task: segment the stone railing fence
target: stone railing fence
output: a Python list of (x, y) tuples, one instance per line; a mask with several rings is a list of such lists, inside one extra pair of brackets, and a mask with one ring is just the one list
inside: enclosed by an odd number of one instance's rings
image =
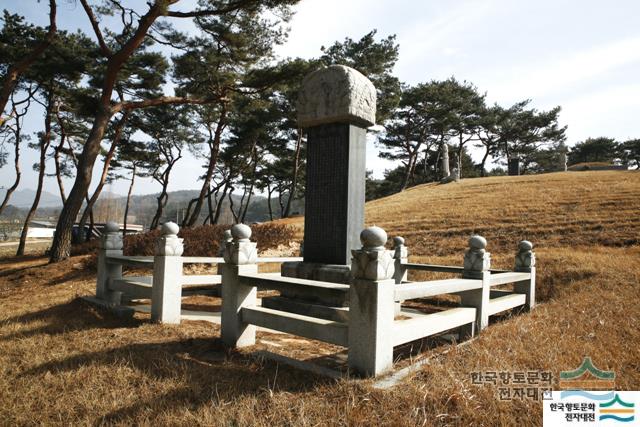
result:
[[(152, 320), (168, 323), (180, 323), (181, 297), (190, 291), (221, 285), (222, 308), (221, 319), (221, 338), (228, 347), (241, 347), (254, 345), (257, 326), (348, 347), (348, 362), (350, 369), (364, 376), (377, 376), (391, 369), (393, 362), (393, 347), (450, 330), (458, 330), (460, 341), (472, 337), (488, 326), (490, 316), (517, 307), (532, 309), (535, 304), (535, 257), (532, 243), (525, 241), (519, 242), (512, 271), (491, 269), (491, 256), (486, 250), (487, 242), (482, 236), (472, 236), (461, 267), (410, 263), (404, 239), (395, 236), (393, 250), (386, 250), (387, 233), (379, 227), (370, 227), (362, 231), (360, 238), (363, 247), (352, 250), (352, 281), (349, 285), (288, 277), (272, 273), (258, 273), (258, 264), (266, 262), (287, 262), (298, 258), (259, 258), (249, 227), (241, 224), (233, 226), (223, 242), (223, 257), (183, 257), (182, 239), (177, 237), (178, 226), (170, 222), (162, 226), (162, 235), (156, 243), (154, 257), (122, 256), (122, 237), (115, 224), (109, 224), (100, 244), (96, 297), (102, 304), (117, 307), (131, 299), (151, 299)], [(324, 307), (320, 313), (311, 302), (303, 315), (298, 305), (294, 311), (264, 307), (258, 298), (258, 290), (293, 292), (302, 297), (300, 306), (320, 295), (326, 300), (347, 298), (349, 307)], [(402, 301), (432, 297), (445, 294), (454, 294), (460, 296), (460, 306), (429, 314), (403, 310), (400, 305)], [(453, 273), (459, 278), (414, 282), (407, 280), (408, 270)], [(219, 274), (190, 276), (182, 274), (183, 265), (188, 263), (217, 264)], [(122, 266), (145, 267), (153, 270), (153, 276), (122, 277)], [(494, 289), (504, 284), (513, 284), (513, 291)]]

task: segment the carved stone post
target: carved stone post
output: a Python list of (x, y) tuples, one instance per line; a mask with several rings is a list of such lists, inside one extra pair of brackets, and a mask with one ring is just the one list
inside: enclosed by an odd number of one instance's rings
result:
[(408, 248), (404, 245), (405, 241), (403, 237), (397, 236), (393, 238), (394, 246), (394, 256), (395, 264), (394, 279), (396, 284), (400, 284), (407, 281), (407, 269), (402, 265), (408, 263)]
[[(304, 244), (304, 263), (284, 263), (281, 270), (283, 276), (348, 284), (351, 280), (349, 264), (351, 257), (350, 250), (359, 246), (359, 233), (364, 227), (365, 182), (366, 168), (366, 129), (375, 124), (376, 106), (376, 89), (366, 77), (356, 70), (342, 65), (332, 65), (313, 72), (303, 79), (298, 102), (298, 125), (307, 131), (307, 142)], [(283, 296), (297, 297), (284, 292)], [(332, 301), (326, 305), (336, 305)]]
[(488, 326), (488, 309), (490, 298), (490, 254), (485, 250), (487, 243), (486, 239), (478, 234), (470, 238), (468, 242), (469, 248), (465, 253), (463, 278), (472, 279), (478, 279), (482, 280), (482, 288), (468, 291), (460, 292), (462, 306), (471, 306), (476, 308), (476, 326), (477, 330), (482, 330)]
[(529, 272), (531, 275), (530, 279), (525, 281), (515, 283), (514, 290), (517, 293), (521, 293), (526, 295), (526, 306), (529, 310), (535, 307), (535, 277), (536, 273), (535, 262), (535, 253), (532, 251), (533, 245), (530, 241), (524, 240), (518, 244), (518, 251), (515, 258), (515, 271), (520, 272)]
[(242, 321), (241, 311), (243, 307), (255, 307), (257, 300), (257, 288), (243, 284), (239, 276), (243, 274), (257, 274), (257, 254), (256, 243), (250, 241), (251, 228), (243, 224), (236, 224), (231, 229), (232, 241), (226, 242), (224, 255), (225, 263), (219, 266), (222, 274), (222, 302), (221, 335), (224, 344), (230, 347), (243, 347), (255, 344), (255, 337), (256, 327)]
[(392, 368), (393, 360), (394, 287), (394, 252), (385, 250), (384, 245), (387, 239), (387, 234), (383, 229), (374, 226), (363, 230), (359, 237), (363, 247), (359, 250), (352, 250), (351, 268), (354, 279), (350, 287), (348, 364), (350, 368), (365, 376), (376, 376)]
[(118, 225), (114, 222), (107, 222), (100, 238), (100, 243), (98, 253), (96, 290), (96, 297), (112, 305), (119, 305), (121, 302), (122, 292), (109, 290), (109, 283), (113, 280), (122, 278), (122, 266), (119, 264), (112, 264), (107, 262), (108, 256), (119, 256), (123, 255), (123, 240)]
[[(408, 273), (407, 268), (403, 264), (408, 263), (408, 250), (404, 243), (405, 241), (403, 237), (397, 236), (393, 238), (394, 246), (394, 276), (395, 284), (401, 284), (407, 281)], [(401, 311), (401, 305), (403, 301), (395, 301), (395, 314), (399, 315)]]
[(442, 179), (448, 178), (450, 176), (449, 155), (449, 148), (447, 143), (442, 143), (441, 148), (441, 163)]
[(179, 230), (178, 225), (172, 222), (167, 222), (160, 227), (162, 235), (156, 240), (155, 250), (153, 280), (151, 304), (151, 316), (152, 320), (166, 323), (179, 324), (181, 316), (182, 274), (183, 264), (181, 256), (183, 252), (183, 239), (177, 237)]
[(561, 152), (560, 154), (560, 158), (559, 162), (560, 170), (566, 172), (568, 171), (567, 160), (568, 160), (566, 152)]

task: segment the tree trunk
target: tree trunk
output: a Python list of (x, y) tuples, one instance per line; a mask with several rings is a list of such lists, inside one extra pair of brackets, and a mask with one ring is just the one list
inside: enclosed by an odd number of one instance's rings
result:
[(217, 161), (222, 133), (226, 125), (226, 115), (227, 113), (226, 104), (223, 104), (219, 119), (210, 146), (210, 152), (209, 163), (205, 177), (198, 199), (188, 220), (184, 222), (186, 226), (193, 226), (196, 222), (199, 216), (206, 194), (209, 189)]
[[(252, 196), (256, 178), (256, 174), (258, 163), (258, 154), (256, 145), (258, 141), (254, 142), (252, 147), (253, 165), (251, 177), (250, 187), (249, 187), (247, 200), (243, 210), (241, 204), (241, 209), (240, 223), (244, 223)], [(243, 201), (246, 194), (247, 194), (247, 190), (245, 185), (245, 192), (242, 197)]]
[(203, 221), (203, 225), (205, 225), (207, 221), (208, 220), (210, 224), (212, 219), (213, 213), (212, 214), (213, 210), (212, 192), (210, 189), (207, 196), (207, 201), (208, 213), (207, 218)]
[(283, 189), (281, 185), (278, 189), (278, 201), (280, 208), (280, 217), (282, 218), (284, 214), (285, 206), (284, 202), (283, 201)]
[(21, 175), (21, 170), (19, 161), (20, 157), (21, 130), (21, 126), (19, 122), (20, 118), (17, 118), (16, 123), (15, 137), (14, 160), (14, 168), (16, 175), (14, 182), (7, 190), (1, 205), (0, 206), (0, 214), (2, 213), (6, 206), (12, 194), (16, 189), (20, 183)]
[(488, 144), (486, 144), (485, 147), (485, 153), (482, 159), (481, 164), (481, 177), (486, 177), (485, 166), (487, 159), (488, 158), (490, 149)]
[[(75, 221), (91, 182), (93, 166), (100, 150), (100, 145), (113, 112), (111, 108), (111, 99), (120, 69), (145, 39), (149, 29), (160, 15), (167, 10), (165, 2), (156, 2), (151, 5), (147, 13), (139, 18), (138, 25), (133, 34), (122, 46), (117, 52), (102, 52), (108, 58), (104, 75), (100, 100), (94, 119), (93, 125), (78, 162), (78, 169), (75, 181), (58, 219), (55, 235), (50, 252), (50, 262), (57, 262), (69, 257), (71, 246), (71, 233)], [(50, 0), (54, 4), (55, 0)]]
[(106, 155), (100, 180), (90, 199), (88, 201), (79, 223), (79, 236), (85, 238), (88, 236), (84, 236), (84, 229), (88, 218), (91, 218), (91, 226), (88, 234), (90, 237), (93, 226), (93, 214), (92, 209), (99, 197), (107, 179), (110, 166), (110, 164), (115, 154), (116, 149), (119, 144), (124, 126), (128, 116), (126, 112), (117, 123), (115, 129), (114, 138)]
[(405, 175), (403, 179), (400, 191), (405, 191), (408, 186), (409, 182), (413, 175), (415, 166), (416, 159), (416, 155), (415, 153), (411, 153), (408, 161)]
[(289, 190), (289, 196), (286, 207), (284, 213), (285, 218), (290, 216), (292, 203), (295, 198), (297, 189), (298, 176), (299, 170), (299, 162), (301, 149), (302, 135), (302, 130), (300, 127), (298, 130), (298, 136), (296, 144), (295, 154), (294, 161), (294, 167), (291, 186)]
[(59, 145), (54, 149), (54, 159), (56, 180), (57, 182), (61, 198), (63, 204), (66, 203), (66, 198), (63, 180), (62, 179), (62, 175), (60, 163), (60, 151), (63, 147), (65, 141), (65, 137), (64, 132), (61, 136), (61, 140)]
[(217, 224), (219, 220), (222, 211), (223, 203), (230, 185), (230, 180), (225, 183), (225, 184), (222, 195), (219, 199), (217, 204), (216, 209), (215, 215), (212, 221), (213, 224)]
[(15, 256), (20, 256), (24, 255), (26, 240), (29, 228), (29, 224), (35, 215), (40, 199), (42, 192), (45, 174), (46, 160), (46, 154), (50, 144), (51, 136), (51, 118), (53, 98), (51, 91), (48, 95), (48, 103), (45, 118), (45, 132), (40, 143), (40, 152), (38, 178), (38, 182), (35, 196), (31, 207), (25, 219), (21, 234), (19, 245)]
[(268, 196), (267, 200), (268, 202), (268, 209), (270, 220), (271, 221), (273, 221), (273, 210), (271, 205), (272, 199), (272, 194), (273, 190), (271, 188), (269, 184), (267, 184), (267, 188)]
[(457, 157), (456, 162), (458, 170), (458, 176), (461, 180), (462, 176), (462, 153), (464, 144), (463, 139), (463, 135), (461, 132), (459, 135), (459, 142), (457, 152)]
[(245, 205), (240, 219), (240, 223), (244, 223), (245, 221), (249, 206), (252, 197), (254, 185), (254, 183), (252, 182), (248, 192), (248, 195), (247, 200)]
[(133, 165), (131, 181), (128, 191), (123, 220), (123, 237), (126, 236), (127, 228), (127, 220), (129, 209), (131, 196), (135, 181), (137, 165), (134, 162)]
[(162, 187), (161, 194), (157, 198), (157, 208), (153, 218), (150, 226), (150, 230), (153, 230), (157, 228), (159, 224), (159, 221), (163, 212), (164, 207), (168, 199), (167, 189), (168, 185), (168, 182), (163, 182)]
[(57, 262), (67, 258), (70, 254), (71, 242), (71, 232), (78, 213), (81, 207), (88, 189), (91, 182), (92, 172), (95, 161), (100, 149), (100, 143), (103, 137), (107, 127), (111, 113), (109, 109), (104, 107), (99, 110), (88, 138), (84, 146), (82, 154), (79, 158), (76, 179), (61, 212), (57, 223), (55, 236), (52, 245), (50, 253), (50, 262)]
[(237, 224), (238, 222), (238, 215), (235, 213), (233, 205), (233, 197), (234, 187), (232, 186), (228, 194), (229, 204), (230, 210), (234, 220), (234, 224)]

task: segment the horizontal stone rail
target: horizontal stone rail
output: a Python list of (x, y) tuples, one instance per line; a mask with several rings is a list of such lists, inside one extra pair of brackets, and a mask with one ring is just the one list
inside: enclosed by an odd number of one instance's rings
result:
[(345, 294), (349, 292), (349, 285), (339, 284), (328, 282), (294, 278), (284, 277), (277, 273), (258, 273), (254, 274), (243, 274), (239, 276), (239, 280), (245, 285), (255, 287), (259, 290), (272, 290), (293, 292), (303, 297), (308, 300), (321, 299), (325, 301), (341, 301)]
[(410, 319), (393, 322), (392, 330), (393, 346), (400, 345), (449, 330), (468, 325), (473, 325), (476, 318), (476, 308), (470, 307), (459, 307), (417, 317)]
[(242, 322), (266, 328), (326, 342), (346, 347), (348, 346), (348, 323), (337, 322), (268, 308), (255, 307), (243, 307), (240, 314)]
[[(423, 271), (436, 272), (449, 273), (464, 274), (464, 267), (456, 266), (448, 266), (427, 264), (409, 263), (402, 263), (401, 266), (408, 270)], [(498, 273), (509, 272), (509, 270), (495, 269), (488, 270), (492, 273)]]
[(421, 298), (425, 298), (445, 294), (473, 290), (482, 288), (482, 280), (474, 279), (446, 279), (442, 280), (419, 282), (415, 282), (397, 285), (394, 287), (394, 300), (401, 301)]
[(154, 256), (132, 256), (116, 255), (106, 256), (106, 262), (110, 264), (140, 268), (153, 268), (154, 262)]

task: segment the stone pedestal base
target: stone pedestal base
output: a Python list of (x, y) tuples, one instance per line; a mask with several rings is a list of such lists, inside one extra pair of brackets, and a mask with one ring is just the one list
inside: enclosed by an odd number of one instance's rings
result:
[[(328, 282), (348, 285), (352, 282), (350, 266), (344, 265), (337, 265), (303, 262), (287, 262), (282, 264), (281, 269), (281, 275), (285, 277), (290, 277), (302, 279)], [(327, 299), (316, 296), (311, 296), (302, 289), (301, 292), (289, 291), (283, 291), (281, 294), (282, 297), (296, 300), (309, 302), (315, 304), (333, 307), (348, 307), (348, 292), (345, 292), (343, 298), (335, 298)]]
[(350, 284), (352, 280), (351, 271), (349, 265), (340, 265), (316, 263), (304, 262), (284, 262), (281, 267), (281, 275), (285, 277), (291, 277), (303, 279), (321, 281), (344, 284)]
[[(268, 308), (330, 320), (345, 322), (348, 314), (348, 292), (344, 292), (344, 296), (329, 298), (310, 294), (308, 288), (301, 286), (300, 291), (290, 290), (282, 291), (280, 297), (263, 297), (262, 306)], [(352, 279), (350, 267), (346, 265), (337, 265), (303, 262), (286, 262), (281, 265), (281, 276), (349, 285)]]

